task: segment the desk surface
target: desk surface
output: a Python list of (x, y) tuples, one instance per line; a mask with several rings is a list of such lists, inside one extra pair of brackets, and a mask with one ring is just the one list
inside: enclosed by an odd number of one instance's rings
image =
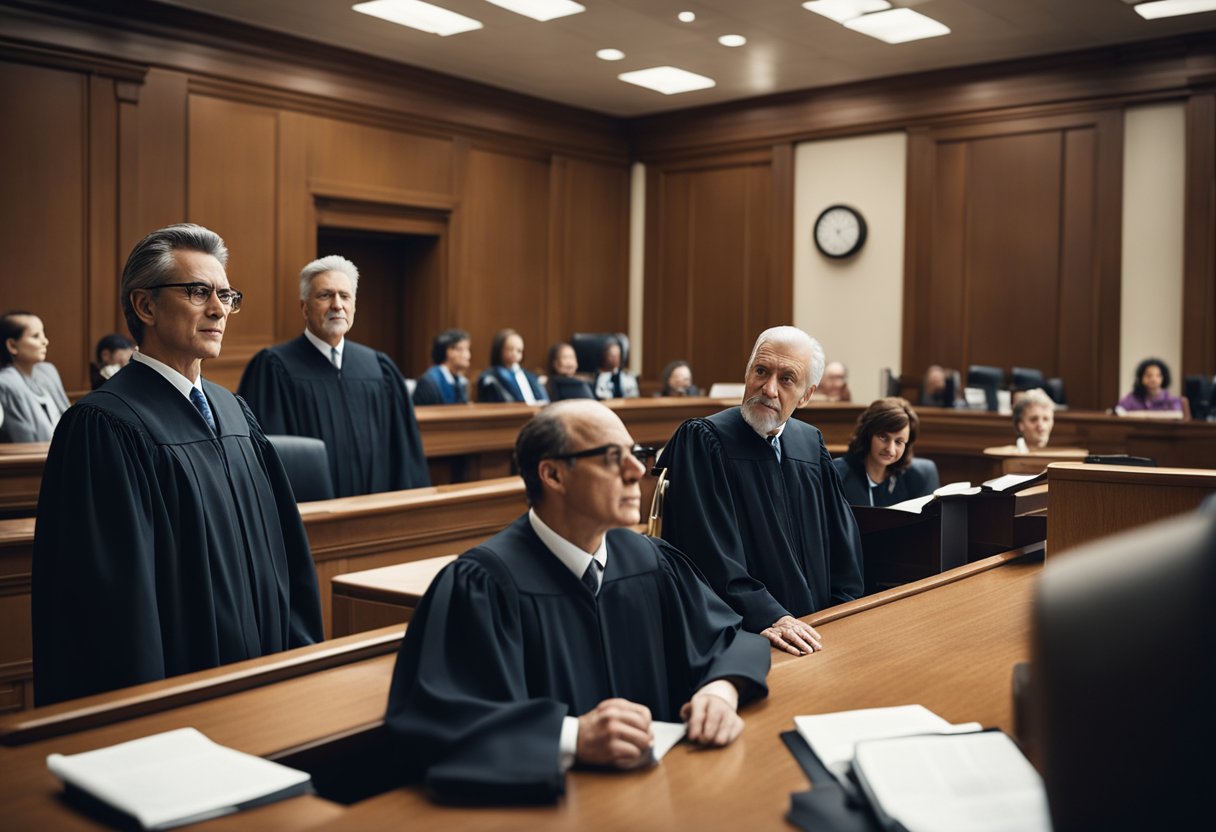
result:
[[(346, 808), (315, 798), (299, 798), (206, 824), (202, 829), (256, 828), (390, 828), (406, 818), (419, 827), (470, 828), (606, 828), (775, 827), (781, 824), (790, 793), (807, 788), (806, 779), (777, 736), (792, 727), (793, 715), (919, 702), (951, 721), (974, 720), (1012, 730), (1010, 676), (1013, 664), (1029, 657), (1029, 606), (1039, 563), (993, 559), (937, 580), (825, 611), (812, 618), (824, 637), (826, 650), (810, 657), (775, 657), (770, 698), (745, 710), (746, 729), (738, 743), (721, 751), (700, 751), (680, 746), (658, 768), (636, 773), (572, 772), (566, 798), (555, 808), (511, 810), (464, 810), (435, 807), (415, 788), (397, 789)], [(97, 829), (97, 824), (60, 803), (61, 788), (44, 766), (49, 752), (72, 753), (190, 724), (217, 741), (255, 754), (276, 757), (380, 723), (394, 657), (384, 655), (204, 702), (12, 748), (0, 748), (0, 793), (7, 828)]]

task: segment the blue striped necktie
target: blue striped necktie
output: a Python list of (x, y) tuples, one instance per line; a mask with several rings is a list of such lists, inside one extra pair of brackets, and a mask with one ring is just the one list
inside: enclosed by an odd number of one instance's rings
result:
[(778, 462), (780, 463), (782, 459), (782, 453), (780, 439), (780, 435), (773, 435), (769, 437), (768, 436), (769, 442), (775, 453)]
[(197, 387), (192, 387), (190, 393), (190, 399), (205, 421), (214, 434), (217, 430), (215, 421), (211, 410), (205, 397)]

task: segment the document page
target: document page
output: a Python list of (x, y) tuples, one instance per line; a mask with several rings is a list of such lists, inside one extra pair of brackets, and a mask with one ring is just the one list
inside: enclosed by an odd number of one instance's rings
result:
[(134, 818), (145, 829), (164, 829), (238, 811), (243, 805), (307, 792), (310, 786), (309, 774), (216, 744), (194, 728), (183, 728), (73, 755), (50, 754), (46, 765), (57, 778)]
[(864, 791), (880, 820), (889, 829), (905, 829), (909, 832), (1033, 832), (1050, 830), (1048, 806), (1041, 778), (1010, 738), (1001, 732), (993, 731), (952, 736), (919, 736), (862, 742), (857, 745), (854, 769)]

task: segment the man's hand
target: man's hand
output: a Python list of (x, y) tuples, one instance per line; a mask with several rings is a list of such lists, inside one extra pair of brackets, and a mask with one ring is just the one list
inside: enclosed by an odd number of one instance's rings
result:
[(732, 683), (724, 679), (718, 679), (704, 686), (693, 695), (692, 699), (681, 708), (680, 717), (687, 723), (687, 736), (690, 741), (707, 746), (725, 746), (737, 739), (743, 729), (743, 720), (737, 715), (738, 691)]
[(760, 634), (770, 640), (774, 648), (780, 649), (795, 655), (805, 655), (818, 650), (823, 650), (819, 634), (812, 627), (786, 614)]
[(631, 768), (647, 761), (654, 741), (650, 728), (652, 715), (645, 706), (620, 698), (606, 699), (590, 711), (578, 718), (579, 726), (576, 755), (577, 761), (584, 764)]

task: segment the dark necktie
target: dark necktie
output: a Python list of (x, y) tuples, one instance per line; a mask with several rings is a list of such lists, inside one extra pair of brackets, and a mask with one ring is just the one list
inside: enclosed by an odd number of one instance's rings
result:
[(779, 435), (773, 435), (769, 437), (769, 442), (775, 453), (777, 461), (780, 463), (782, 459), (782, 453), (780, 439)]
[(331, 347), (330, 354), (331, 362), (334, 367), (340, 370), (339, 354), (336, 347)]
[(590, 562), (581, 579), (583, 583), (589, 590), (593, 596), (597, 596), (599, 587), (598, 570), (598, 562), (593, 558)]
[(454, 381), (455, 395), (455, 399), (456, 403), (464, 403), (468, 401), (467, 390), (467, 380), (463, 377), (456, 377)]
[(612, 374), (612, 380), (613, 398), (624, 398), (623, 390), (621, 382), (621, 375), (619, 371)]
[(196, 387), (192, 387), (190, 393), (190, 399), (205, 421), (214, 434), (216, 431), (216, 424), (207, 400), (200, 390)]

